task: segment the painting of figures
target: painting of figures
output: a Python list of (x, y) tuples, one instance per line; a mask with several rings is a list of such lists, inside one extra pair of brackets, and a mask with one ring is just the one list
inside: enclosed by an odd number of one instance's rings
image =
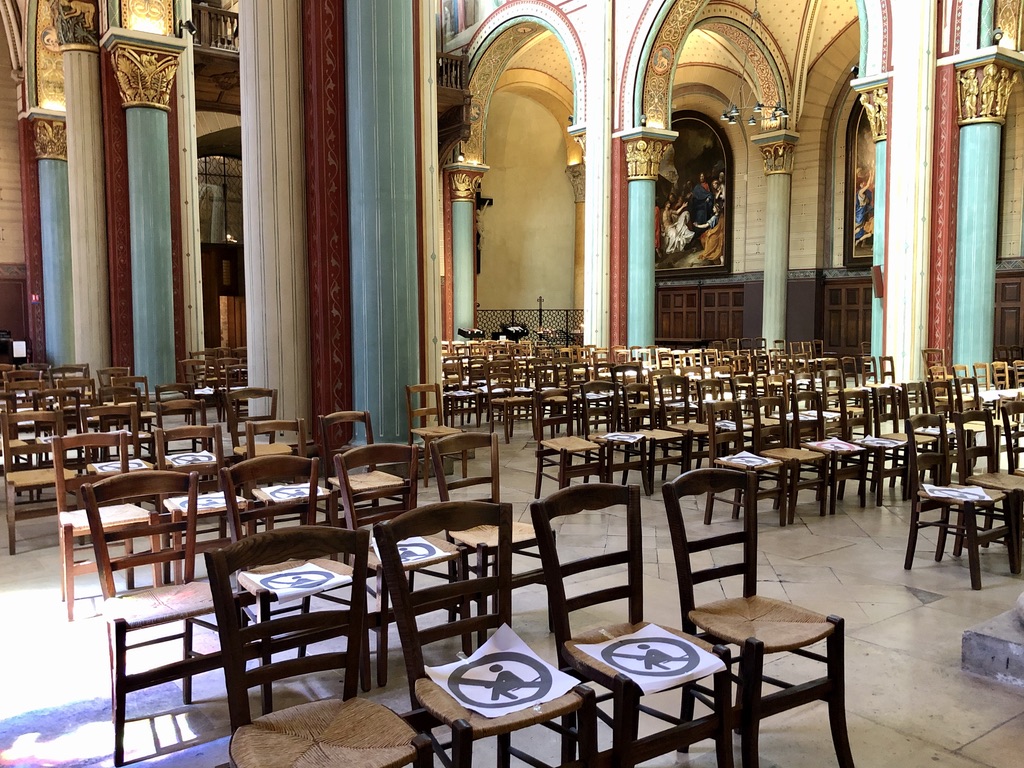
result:
[(875, 158), (875, 148), (868, 119), (860, 103), (856, 103), (850, 119), (847, 135), (847, 163), (845, 209), (845, 263), (849, 266), (871, 264), (874, 236)]
[(440, 0), (438, 18), (441, 50), (449, 51), (468, 44), (479, 25), (495, 10), (509, 0)]
[(671, 128), (680, 134), (662, 157), (655, 195), (655, 266), (657, 270), (680, 270), (684, 272), (726, 272), (731, 265), (731, 238), (730, 234), (731, 202), (729, 196), (731, 173), (730, 160), (724, 138), (712, 123), (696, 113), (682, 113), (675, 116)]

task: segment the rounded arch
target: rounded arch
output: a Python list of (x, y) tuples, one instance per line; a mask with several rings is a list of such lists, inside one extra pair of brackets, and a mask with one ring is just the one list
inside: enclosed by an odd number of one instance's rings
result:
[(872, 76), (890, 71), (891, 31), (891, 21), (890, 0), (856, 0), (861, 39), (859, 68), (861, 77)]
[(753, 80), (757, 85), (759, 101), (765, 105), (787, 104), (787, 79), (779, 63), (785, 64), (785, 60), (776, 42), (769, 36), (763, 37), (753, 32), (750, 28), (734, 19), (717, 16), (704, 17), (695, 25), (695, 29), (701, 29), (716, 34), (734, 48), (752, 65)]
[(0, 22), (3, 26), (6, 37), (12, 69), (15, 73), (24, 74), (24, 49), (23, 26), (20, 9), (16, 0), (0, 0)]
[(483, 163), (485, 158), (484, 141), (488, 103), (499, 79), (513, 57), (525, 47), (545, 32), (550, 32), (559, 42), (567, 55), (572, 73), (573, 89), (573, 114), (580, 120), (585, 113), (586, 90), (585, 86), (586, 66), (582, 45), (567, 17), (557, 8), (549, 4), (527, 0), (512, 0), (501, 7), (480, 26), (469, 45), (469, 88), (472, 98), (470, 110), (470, 138), (463, 142), (462, 152), (467, 161)]

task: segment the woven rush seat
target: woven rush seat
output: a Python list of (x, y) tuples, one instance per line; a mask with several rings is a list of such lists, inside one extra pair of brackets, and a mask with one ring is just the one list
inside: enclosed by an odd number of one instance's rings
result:
[(681, 433), (690, 433), (698, 436), (707, 435), (709, 431), (708, 425), (701, 422), (693, 421), (680, 423), (668, 424), (664, 427), (668, 430)]
[(546, 722), (561, 715), (579, 711), (581, 697), (572, 691), (550, 701), (532, 706), (517, 712), (495, 718), (489, 718), (467, 709), (460, 704), (445, 690), (428, 678), (424, 677), (416, 680), (415, 685), (416, 698), (426, 711), (449, 726), (459, 720), (464, 720), (469, 723), (478, 739), (511, 732), (537, 723)]
[[(392, 487), (399, 489), (404, 486), (404, 481), (401, 477), (385, 472), (375, 470), (370, 472), (349, 474), (349, 483), (354, 494), (365, 491), (386, 489)], [(330, 478), (330, 482), (340, 487), (341, 483), (337, 475), (335, 477)]]
[(1008, 493), (1020, 490), (1024, 490), (1024, 477), (1015, 474), (1011, 475), (1003, 473), (984, 473), (972, 475), (967, 479), (967, 485), (979, 486), (985, 489)]
[(598, 449), (594, 441), (572, 436), (553, 438), (542, 440), (540, 444), (545, 448), (559, 451), (580, 452), (592, 451)]
[[(466, 546), (475, 548), (481, 545), (488, 547), (496, 547), (498, 543), (498, 529), (492, 526), (478, 526), (478, 527), (461, 531), (449, 531), (449, 535), (457, 542)], [(536, 535), (532, 525), (524, 522), (512, 522), (512, 544), (533, 540)]]
[(348, 700), (330, 699), (305, 703), (262, 716), (236, 730), (230, 742), (229, 753), (232, 765), (248, 768), (327, 768), (334, 766), (341, 768), (390, 768), (409, 764), (415, 756), (415, 748), (410, 743), (416, 732), (395, 713), (383, 706), (365, 699), (353, 698)]
[(131, 630), (214, 613), (214, 608), (209, 584), (204, 582), (190, 582), (185, 584), (144, 589), (110, 598), (104, 601), (102, 612), (107, 620), (122, 619)]
[(442, 425), (431, 426), (411, 429), (412, 434), (425, 438), (435, 439), (449, 435), (459, 433), (463, 430)]
[[(28, 470), (23, 470), (11, 472), (6, 475), (7, 483), (16, 489), (50, 485), (56, 483), (56, 471), (53, 467)], [(75, 472), (71, 470), (64, 470), (65, 479), (75, 478)]]
[[(898, 432), (896, 433), (890, 433), (879, 435), (883, 439), (887, 439), (904, 441), (908, 441), (908, 436), (906, 433)], [(930, 435), (914, 434), (915, 442), (919, 445), (924, 445), (935, 441), (935, 437)]]
[[(290, 455), (293, 451), (293, 447), (285, 443), (255, 443), (255, 455), (258, 457), (274, 455)], [(233, 449), (233, 453), (237, 456), (245, 458), (247, 454), (247, 450), (246, 446), (238, 446)]]
[[(564, 643), (564, 648), (573, 667), (578, 670), (585, 669), (591, 674), (596, 674), (604, 677), (609, 681), (622, 672), (613, 668), (594, 656), (579, 649), (579, 645), (597, 644), (628, 635), (639, 631), (652, 623), (644, 621), (635, 624), (621, 623), (577, 633), (569, 640)], [(705, 641), (675, 628), (659, 625), (658, 626), (670, 633), (699, 647), (709, 653), (713, 652), (713, 646)]]
[[(147, 522), (150, 518), (150, 512), (140, 507), (129, 504), (120, 504), (100, 507), (99, 510), (104, 529), (114, 529), (119, 526), (124, 526)], [(71, 526), (73, 537), (90, 535), (89, 525), (86, 511), (81, 509), (59, 512), (58, 518), (60, 526)]]
[(825, 616), (789, 603), (756, 595), (750, 597), (729, 599), (701, 605), (690, 611), (689, 618), (694, 624), (715, 637), (727, 642), (742, 645), (749, 638), (754, 637), (763, 642), (765, 653), (773, 653), (798, 649), (824, 639), (833, 633), (834, 625), (828, 622)]
[(826, 454), (816, 451), (806, 449), (790, 448), (773, 448), (762, 451), (760, 455), (766, 458), (776, 459), (783, 462), (792, 461), (798, 461), (802, 462), (820, 460), (826, 459)]
[[(967, 500), (963, 500), (951, 499), (947, 497), (931, 495), (922, 488), (917, 492), (920, 499), (941, 501), (947, 504), (956, 505), (961, 505), (967, 503)], [(1005, 495), (996, 490), (991, 490), (983, 487), (989, 498), (986, 500), (976, 499), (971, 499), (972, 503), (985, 505), (1001, 501)], [(966, 488), (965, 486), (953, 483), (942, 486), (943, 488), (958, 489)], [(976, 482), (971, 485), (978, 485)], [(971, 476), (974, 477), (982, 477), (980, 476)]]

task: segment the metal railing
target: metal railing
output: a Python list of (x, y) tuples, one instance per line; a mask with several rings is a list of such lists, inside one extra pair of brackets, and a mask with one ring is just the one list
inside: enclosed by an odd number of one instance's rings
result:
[(192, 2), (192, 20), (196, 28), (195, 45), (199, 47), (238, 54), (238, 13), (223, 10), (200, 3)]
[(484, 339), (490, 339), (494, 333), (500, 334), (503, 326), (519, 325), (531, 330), (528, 339), (536, 343), (564, 346), (582, 343), (582, 330), (584, 314), (582, 309), (514, 309), (476, 310), (476, 326), (485, 333)]

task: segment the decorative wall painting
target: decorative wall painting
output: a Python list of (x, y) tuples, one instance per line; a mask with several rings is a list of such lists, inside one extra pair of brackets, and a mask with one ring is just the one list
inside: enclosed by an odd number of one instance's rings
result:
[(875, 168), (875, 148), (868, 119), (859, 101), (854, 107), (847, 129), (847, 169), (846, 173), (844, 259), (847, 266), (869, 266), (872, 260), (874, 228)]

